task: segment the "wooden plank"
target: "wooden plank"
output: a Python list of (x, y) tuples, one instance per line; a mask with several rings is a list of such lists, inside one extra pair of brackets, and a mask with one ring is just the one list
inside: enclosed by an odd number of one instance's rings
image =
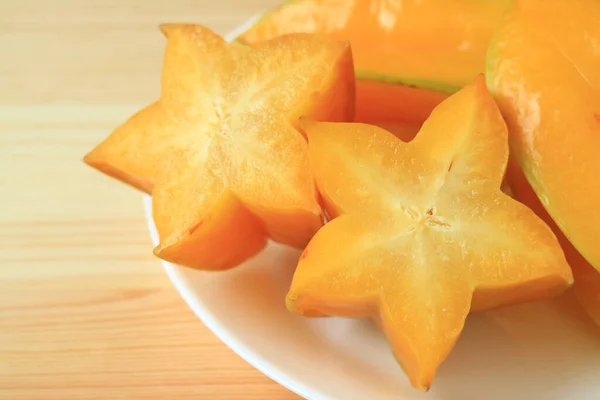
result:
[(5, 399), (232, 399), (299, 398), (248, 365), (217, 339), (186, 306), (151, 253), (151, 245), (144, 220), (141, 195), (81, 164), (82, 155), (129, 115), (158, 96), (159, 77), (165, 41), (157, 27), (162, 22), (184, 21), (202, 23), (223, 34), (260, 10), (275, 4), (277, 0), (129, 0), (108, 2), (99, 0), (23, 0), (0, 2), (0, 88), (0, 293), (0, 398)]

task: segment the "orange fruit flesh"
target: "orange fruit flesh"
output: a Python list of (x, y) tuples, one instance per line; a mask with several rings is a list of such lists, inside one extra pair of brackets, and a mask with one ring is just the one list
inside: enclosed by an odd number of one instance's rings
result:
[(362, 124), (306, 123), (311, 163), (319, 189), (332, 220), (316, 233), (300, 259), (287, 299), (289, 310), (308, 316), (335, 315), (351, 317), (371, 316), (380, 324), (395, 354), (414, 387), (425, 391), (430, 387), (438, 367), (448, 355), (460, 334), (469, 311), (540, 299), (558, 294), (571, 284), (572, 276), (558, 242), (547, 225), (525, 206), (500, 191), (508, 156), (506, 126), (481, 77), (472, 84), (449, 98), (435, 109), (414, 140), (406, 144), (381, 128)]
[(600, 158), (597, 153), (600, 146), (600, 25), (600, 3), (592, 0), (563, 1), (559, 0), (519, 1), (490, 45), (488, 65), (488, 85), (496, 98), (509, 127), (510, 145), (516, 159), (545, 209), (569, 240), (591, 265), (600, 271), (600, 214), (594, 211), (600, 202), (600, 187), (597, 183), (600, 172)]
[(154, 185), (154, 178), (164, 167), (165, 141), (175, 134), (171, 129), (171, 123), (161, 115), (157, 114), (155, 110), (161, 107), (155, 103), (132, 116), (127, 122), (118, 128), (107, 138), (86, 155), (84, 160), (87, 164), (112, 177), (122, 181), (146, 193), (151, 193)]
[(161, 240), (154, 253), (165, 260), (191, 267), (205, 269), (224, 269), (233, 267), (260, 251), (268, 239), (303, 248), (323, 222), (315, 186), (309, 167), (307, 142), (296, 127), (301, 116), (332, 121), (347, 121), (353, 118), (354, 76), (351, 52), (347, 43), (334, 42), (312, 35), (289, 35), (266, 42), (253, 49), (228, 44), (220, 37), (203, 27), (195, 25), (164, 25), (163, 30), (168, 39), (163, 70), (161, 99), (126, 122), (86, 157), (86, 162), (112, 176), (153, 195), (153, 215)]
[(468, 83), (485, 70), (485, 59), (488, 42), (511, 0), (487, 1), (440, 0), (421, 1), (417, 0), (404, 0), (400, 2), (385, 0), (296, 0), (287, 2), (268, 12), (237, 40), (252, 45), (287, 33), (298, 32), (319, 33), (336, 40), (349, 40), (353, 48), (356, 69), (359, 77), (383, 81), (400, 83), (452, 93)]
[(449, 96), (445, 93), (411, 87), (398, 84), (392, 84), (373, 80), (357, 79), (356, 84), (356, 100), (355, 121), (378, 125), (400, 124), (404, 126), (420, 126), (429, 116), (433, 109)]

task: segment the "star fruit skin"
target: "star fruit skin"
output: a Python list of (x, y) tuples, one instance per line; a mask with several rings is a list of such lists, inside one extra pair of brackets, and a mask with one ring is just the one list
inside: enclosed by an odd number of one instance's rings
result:
[[(302, 249), (323, 222), (316, 189), (308, 167), (308, 147), (297, 127), (299, 117), (306, 116), (320, 120), (344, 121), (353, 119), (354, 76), (351, 50), (348, 43), (334, 42), (314, 35), (300, 34), (277, 38), (251, 50), (229, 44), (205, 27), (187, 24), (167, 24), (160, 27), (168, 40), (162, 76), (161, 99), (135, 114), (85, 157), (85, 162), (104, 173), (152, 195), (154, 219), (161, 241), (154, 251), (157, 256), (167, 261), (198, 269), (220, 270), (234, 267), (261, 251), (269, 239)], [(236, 128), (235, 140), (212, 140), (203, 148), (201, 132), (213, 129), (212, 136)], [(239, 115), (239, 107), (230, 113), (227, 101), (232, 101), (238, 106), (245, 93), (251, 96), (251, 110)], [(274, 160), (268, 171), (258, 168), (264, 160)], [(256, 145), (243, 154), (249, 139)], [(215, 117), (228, 119), (220, 125), (215, 125)], [(239, 151), (232, 157), (232, 149)]]
[[(526, 205), (548, 224), (557, 237), (565, 254), (567, 261), (571, 267), (574, 278), (574, 283), (570, 290), (581, 307), (596, 324), (600, 326), (600, 274), (575, 248), (561, 231), (545, 209), (526, 179), (517, 162), (511, 158), (507, 172), (507, 182), (512, 190), (516, 199)], [(568, 301), (570, 297), (566, 296), (564, 300)]]
[(600, 272), (600, 214), (596, 211), (600, 202), (600, 159), (598, 152), (600, 145), (600, 2), (591, 0), (518, 0), (493, 38), (488, 52), (487, 69), (487, 83), (507, 122), (511, 150), (537, 196), (558, 227), (586, 260)]
[(529, 209), (500, 191), (508, 156), (507, 130), (497, 107), (485, 86), (484, 77), (480, 78), (448, 99), (435, 109), (415, 139), (407, 144), (380, 128), (363, 124), (306, 123), (304, 127), (309, 139), (311, 166), (331, 220), (314, 236), (300, 258), (286, 301), (289, 311), (308, 316), (371, 317), (381, 327), (399, 363), (416, 389), (428, 391), (438, 368), (450, 353), (463, 328), (467, 313), (555, 296), (570, 286), (573, 279), (558, 241), (548, 226)]

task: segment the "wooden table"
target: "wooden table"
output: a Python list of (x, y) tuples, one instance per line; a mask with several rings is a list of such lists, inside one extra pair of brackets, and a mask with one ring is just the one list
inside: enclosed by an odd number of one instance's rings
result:
[(224, 399), (295, 399), (299, 398), (255, 370), (225, 346), (191, 312), (169, 282), (158, 260), (153, 257), (143, 214), (142, 195), (81, 164), (83, 155), (133, 112), (158, 97), (160, 72), (165, 41), (157, 27), (160, 22), (199, 22), (223, 34), (277, 0), (18, 0), (0, 0), (0, 399)]

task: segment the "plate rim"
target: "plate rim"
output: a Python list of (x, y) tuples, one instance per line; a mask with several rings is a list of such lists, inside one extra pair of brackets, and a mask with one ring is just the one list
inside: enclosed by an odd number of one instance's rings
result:
[[(187, 305), (207, 328), (223, 343), (235, 353), (254, 368), (277, 383), (298, 395), (309, 400), (337, 400), (315, 388), (290, 375), (267, 359), (261, 356), (251, 347), (244, 344), (243, 340), (239, 339), (236, 333), (222, 324), (217, 316), (213, 313), (198, 300), (193, 291), (181, 276), (179, 269), (183, 267), (159, 259), (169, 279), (179, 294)], [(159, 241), (158, 233), (152, 215), (152, 197), (147, 194), (143, 194), (144, 213), (151, 240), (154, 246), (158, 245)]]

